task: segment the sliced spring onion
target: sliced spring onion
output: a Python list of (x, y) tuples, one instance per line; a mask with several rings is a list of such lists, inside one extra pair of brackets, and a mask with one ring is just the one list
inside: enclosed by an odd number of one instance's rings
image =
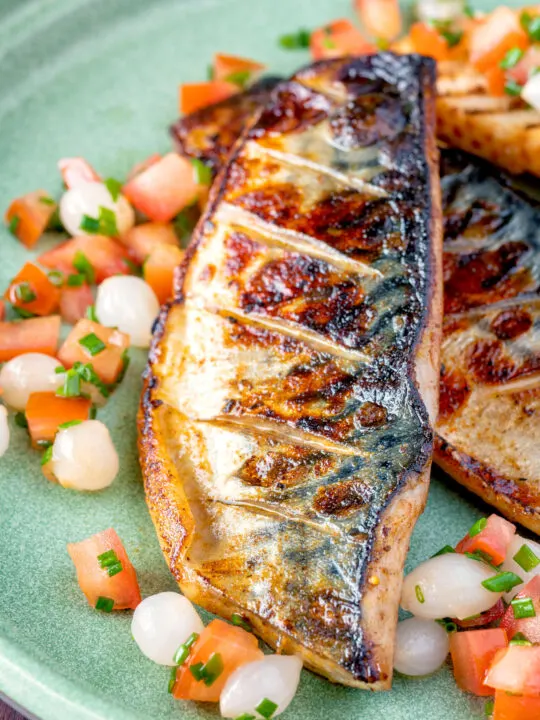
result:
[(204, 663), (200, 662), (190, 666), (189, 669), (196, 681), (203, 681), (203, 673)]
[(35, 317), (35, 313), (34, 313), (16, 305), (12, 305), (12, 309), (15, 314), (24, 319)]
[(171, 694), (173, 693), (174, 686), (176, 682), (177, 667), (175, 665), (173, 668), (172, 666), (168, 685), (168, 693)]
[(114, 606), (114, 600), (110, 598), (99, 596), (96, 602), (95, 608), (102, 611), (107, 613), (111, 612)]
[(511, 601), (511, 605), (515, 619), (521, 619), (535, 617), (536, 613), (533, 602), (531, 598), (516, 598)]
[(97, 556), (98, 561), (100, 568), (106, 570), (109, 576), (112, 577), (122, 571), (123, 567), (121, 562), (118, 558), (116, 552), (113, 550), (109, 550)]
[(14, 417), (15, 424), (19, 427), (26, 429), (28, 428), (28, 422), (26, 416), (24, 412), (17, 412)]
[(506, 55), (500, 62), (500, 68), (507, 70), (513, 68), (520, 61), (524, 54), (524, 51), (521, 49), (516, 47), (507, 51)]
[(487, 523), (487, 519), (484, 517), (476, 521), (471, 527), (468, 533), (471, 538), (479, 534), (486, 527)]
[(463, 8), (463, 13), (466, 17), (470, 18), (474, 18), (475, 16), (475, 10), (467, 3), (466, 3)]
[(447, 29), (440, 31), (440, 35), (446, 40), (449, 48), (455, 47), (461, 40), (463, 36), (463, 31), (454, 31)]
[(73, 261), (73, 265), (76, 270), (80, 273), (85, 276), (88, 283), (93, 285), (95, 282), (95, 271), (92, 265), (86, 256), (82, 251), (78, 250), (76, 251)]
[(294, 33), (282, 35), (279, 39), (279, 45), (283, 48), (289, 50), (295, 50), (307, 48), (309, 47), (311, 34), (307, 29), (301, 29)]
[(540, 17), (536, 16), (534, 17), (529, 13), (525, 11), (521, 15), (520, 19), (522, 27), (525, 29), (529, 36), (532, 41), (540, 41)]
[(69, 274), (66, 281), (67, 286), (72, 287), (79, 287), (83, 285), (86, 281), (86, 276), (82, 274)]
[(420, 586), (421, 585), (416, 585), (415, 588), (415, 594), (417, 599), (419, 603), (423, 604), (425, 602), (425, 598), (422, 590)]
[(523, 633), (518, 633), (513, 636), (513, 638), (509, 641), (509, 645), (531, 646), (532, 644), (525, 636)]
[(199, 662), (189, 667), (191, 673), (197, 681), (203, 681), (206, 686), (211, 686), (222, 673), (224, 669), (224, 666), (221, 654), (217, 653), (213, 653), (207, 661), (206, 663)]
[(74, 420), (68, 421), (60, 424), (57, 429), (65, 429), (81, 424), (81, 420), (76, 419)]
[(98, 234), (100, 231), (100, 224), (98, 218), (94, 218), (88, 215), (83, 214), (80, 224), (80, 229), (87, 233), (94, 234)]
[(190, 205), (180, 212), (176, 217), (173, 222), (174, 229), (180, 241), (183, 240), (191, 234), (197, 223), (199, 215), (199, 209), (194, 205)]
[(245, 88), (251, 76), (251, 72), (248, 70), (243, 70), (241, 71), (233, 72), (225, 78), (226, 81), (234, 84), (243, 89)]
[(99, 227), (99, 232), (110, 237), (117, 237), (119, 234), (117, 223), (116, 213), (109, 208), (103, 206), (99, 206), (99, 213), (98, 217)]
[(449, 634), (457, 631), (457, 624), (449, 618), (442, 618), (435, 621), (444, 628)]
[(192, 158), (190, 161), (193, 167), (194, 173), (194, 177), (197, 185), (210, 185), (212, 180), (212, 172), (210, 168), (197, 158)]
[(245, 713), (235, 719), (238, 720), (256, 720), (256, 717), (253, 715), (246, 713)]
[(29, 282), (21, 282), (16, 285), (14, 289), (17, 300), (24, 303), (29, 303), (36, 300), (37, 296)]
[(241, 614), (237, 613), (233, 613), (231, 617), (231, 621), (233, 625), (240, 627), (249, 632), (253, 632), (250, 624)]
[(66, 372), (64, 383), (64, 385), (57, 390), (56, 395), (64, 397), (80, 397), (81, 393), (81, 379), (77, 371), (71, 369)]
[(86, 313), (86, 317), (94, 322), (99, 322), (96, 314), (95, 305), (91, 305), (87, 307)]
[(50, 462), (52, 458), (52, 445), (50, 445), (43, 453), (41, 460), (41, 466), (43, 466)]
[(269, 699), (265, 697), (260, 704), (255, 708), (260, 715), (267, 720), (271, 718), (278, 706), (278, 705)]
[(185, 661), (189, 655), (190, 649), (199, 637), (199, 634), (194, 632), (189, 637), (182, 645), (180, 645), (174, 656), (173, 660), (176, 665), (182, 665)]
[(527, 544), (523, 544), (517, 553), (513, 556), (513, 560), (526, 572), (530, 572), (540, 564), (540, 559)]
[(92, 406), (90, 409), (89, 414), (89, 419), (95, 419), (97, 415), (97, 410), (96, 406)]
[(208, 81), (212, 81), (214, 78), (214, 69), (212, 65), (210, 63), (207, 67), (207, 79)]
[(43, 204), (50, 206), (56, 205), (56, 204), (55, 200), (48, 196), (40, 196), (39, 201)]
[(323, 46), (328, 49), (335, 49), (336, 45), (334, 41), (328, 36), (327, 36), (323, 38)]
[(493, 558), (487, 553), (480, 550), (476, 550), (472, 552), (465, 552), (464, 554), (471, 559), (488, 564), (496, 570), (500, 567), (493, 564)]
[(64, 276), (62, 272), (55, 270), (53, 270), (47, 273), (49, 279), (51, 283), (58, 287), (62, 286), (64, 281)]
[(96, 334), (92, 332), (83, 337), (78, 340), (78, 344), (81, 346), (93, 357), (97, 355), (106, 349), (106, 345)]
[(108, 190), (114, 203), (117, 201), (120, 195), (122, 187), (122, 183), (114, 178), (109, 178), (104, 181), (104, 183)]
[(19, 216), (14, 215), (11, 219), (9, 223), (8, 228), (10, 232), (12, 235), (16, 235), (17, 230), (20, 222), (20, 220)]
[(509, 592), (514, 587), (520, 584), (524, 581), (514, 573), (509, 571), (505, 571), (485, 580), (480, 584), (488, 590), (494, 592)]
[(493, 699), (489, 699), (485, 701), (484, 710), (484, 715), (488, 718), (492, 716), (494, 709), (494, 701)]
[(523, 87), (518, 83), (515, 80), (509, 79), (506, 82), (504, 89), (505, 93), (512, 96), (518, 96), (521, 94)]

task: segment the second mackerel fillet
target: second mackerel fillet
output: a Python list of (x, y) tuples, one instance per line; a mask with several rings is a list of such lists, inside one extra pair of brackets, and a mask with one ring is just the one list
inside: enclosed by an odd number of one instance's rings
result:
[(427, 58), (384, 55), (327, 61), (309, 67), (278, 86), (252, 118), (215, 180), (207, 210), (197, 228), (178, 277), (177, 297), (160, 315), (147, 370), (139, 420), (139, 445), (147, 500), (167, 561), (183, 592), (194, 602), (227, 618), (240, 612), (264, 640), (280, 652), (300, 654), (306, 666), (338, 683), (375, 690), (389, 689), (402, 572), (411, 532), (426, 500), (433, 439), (430, 421), (437, 413), (441, 295), (441, 214), (434, 130), (434, 66)]

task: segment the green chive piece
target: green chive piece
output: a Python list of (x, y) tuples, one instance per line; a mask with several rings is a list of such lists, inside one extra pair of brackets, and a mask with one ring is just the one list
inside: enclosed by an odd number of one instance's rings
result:
[(265, 697), (260, 704), (255, 708), (258, 713), (267, 720), (272, 717), (278, 706), (277, 704)]
[(286, 34), (281, 36), (278, 41), (280, 46), (284, 49), (289, 50), (295, 50), (304, 49), (309, 47), (311, 34), (307, 29), (299, 29), (296, 33)]
[(194, 632), (188, 638), (182, 645), (180, 645), (174, 656), (173, 660), (176, 665), (182, 665), (185, 661), (189, 654), (191, 646), (196, 642), (199, 637), (199, 634)]
[(536, 613), (533, 602), (531, 598), (516, 598), (511, 601), (511, 605), (515, 619), (531, 618), (536, 616)]
[(55, 200), (48, 196), (41, 196), (38, 201), (45, 205), (52, 206), (56, 205), (56, 204)]
[(190, 161), (193, 167), (195, 180), (198, 185), (210, 185), (212, 181), (212, 172), (210, 168), (197, 158), (192, 158)]
[(91, 305), (87, 307), (86, 313), (86, 317), (92, 321), (95, 322), (99, 322), (96, 314), (95, 305)]
[(122, 183), (114, 178), (107, 178), (104, 183), (108, 190), (114, 203), (117, 201), (120, 195), (122, 187)]
[(52, 284), (58, 287), (62, 287), (64, 280), (64, 276), (62, 272), (54, 270), (48, 272), (48, 278)]
[(523, 633), (516, 633), (509, 642), (509, 645), (530, 646), (533, 644), (527, 639)]
[(119, 573), (123, 571), (123, 567), (120, 561), (119, 562), (115, 564), (110, 566), (107, 568), (107, 572), (109, 577), (112, 577)]
[(475, 10), (467, 3), (466, 3), (463, 9), (463, 13), (466, 17), (473, 18), (475, 17)]
[(493, 699), (489, 699), (485, 701), (484, 709), (484, 713), (486, 717), (490, 717), (493, 713), (494, 709), (494, 701)]
[(69, 274), (66, 281), (67, 286), (72, 287), (79, 287), (83, 285), (86, 281), (85, 275), (81, 274)]
[(21, 282), (16, 285), (14, 289), (17, 300), (23, 303), (28, 303), (32, 302), (37, 299), (37, 296), (29, 282)]
[(89, 419), (95, 419), (97, 415), (97, 410), (96, 406), (93, 405), (90, 409), (89, 415)]
[(247, 70), (240, 71), (234, 72), (225, 77), (226, 81), (234, 84), (243, 89), (245, 88), (251, 77), (251, 71)]
[(73, 260), (73, 267), (80, 273), (86, 277), (88, 284), (95, 284), (95, 271), (92, 265), (86, 256), (81, 250), (77, 250)]
[(485, 580), (480, 584), (488, 590), (494, 592), (509, 592), (514, 587), (520, 584), (522, 584), (523, 580), (511, 571), (505, 571)]
[(14, 417), (15, 424), (19, 427), (26, 429), (28, 428), (28, 422), (26, 416), (24, 412), (17, 412)]
[(448, 634), (458, 631), (457, 624), (450, 619), (452, 618), (442, 618), (435, 621), (444, 628)]
[(168, 693), (171, 694), (173, 693), (174, 686), (176, 682), (177, 667), (176, 666), (171, 668), (170, 676), (168, 684)]
[(507, 51), (506, 55), (500, 62), (500, 68), (507, 70), (513, 68), (520, 61), (524, 54), (524, 51), (521, 49), (516, 47)]
[(440, 34), (447, 42), (449, 48), (455, 47), (461, 40), (463, 36), (463, 31), (441, 30)]
[(235, 719), (236, 720), (256, 720), (256, 717), (253, 715), (246, 713), (243, 714)]
[(195, 680), (199, 681), (203, 680), (203, 673), (204, 663), (200, 662), (190, 666), (189, 665), (189, 669)]
[(540, 17), (536, 16), (536, 17), (531, 16), (529, 12), (523, 12), (520, 19), (522, 27), (525, 29), (532, 41), (540, 41)]
[(80, 229), (87, 233), (92, 234), (99, 234), (100, 230), (100, 226), (99, 219), (83, 214), (80, 225)]
[(64, 229), (60, 218), (58, 205), (52, 213), (50, 217), (47, 225), (46, 230), (51, 231), (63, 231)]
[(487, 519), (484, 517), (478, 520), (473, 524), (468, 533), (471, 538), (479, 534), (486, 527), (487, 523)]
[(180, 212), (173, 221), (175, 231), (180, 241), (183, 240), (190, 236), (197, 223), (200, 214), (197, 206), (191, 205)]
[(474, 560), (488, 564), (496, 570), (498, 570), (500, 566), (495, 566), (493, 563), (493, 558), (487, 553), (480, 550), (476, 550), (472, 552), (465, 552), (464, 555)]
[(93, 357), (97, 355), (105, 350), (107, 346), (95, 333), (91, 332), (78, 340), (78, 344), (82, 347)]
[(323, 46), (328, 49), (335, 49), (336, 45), (334, 41), (329, 36), (325, 36), (323, 40)]
[(212, 65), (210, 63), (207, 67), (207, 79), (208, 81), (212, 81), (214, 78), (214, 69)]
[(44, 452), (41, 459), (41, 466), (43, 466), (50, 462), (52, 458), (52, 445), (50, 445)]
[(535, 568), (540, 564), (540, 559), (527, 544), (523, 544), (517, 553), (513, 556), (513, 560), (526, 572), (529, 572)]
[(119, 235), (117, 223), (116, 213), (109, 208), (100, 205), (98, 218), (99, 226), (99, 232), (110, 237), (116, 237)]
[(231, 617), (231, 621), (233, 625), (240, 627), (249, 632), (252, 632), (252, 628), (249, 622), (245, 618), (245, 617), (238, 613), (233, 613)]
[(35, 313), (29, 311), (24, 308), (20, 307), (16, 305), (12, 305), (12, 309), (15, 314), (21, 318), (26, 319), (36, 317)]
[(9, 231), (12, 235), (16, 235), (18, 227), (20, 223), (20, 219), (19, 216), (14, 215), (11, 219), (8, 226)]
[(109, 550), (104, 552), (97, 556), (98, 563), (102, 569), (114, 564), (119, 561), (116, 553), (114, 549)]
[(211, 686), (218, 678), (222, 674), (224, 669), (224, 665), (222, 657), (220, 653), (213, 653), (205, 664), (203, 669), (204, 675), (203, 681), (206, 686)]
[(60, 424), (57, 429), (67, 429), (82, 423), (82, 421), (77, 419), (69, 421)]
[(82, 381), (88, 382), (96, 387), (105, 398), (109, 397), (110, 393), (110, 386), (107, 386), (99, 377), (95, 371), (91, 363), (84, 364), (78, 361), (73, 366), (71, 370), (77, 374), (78, 374)]
[(417, 599), (419, 603), (423, 604), (425, 602), (425, 598), (422, 590), (420, 586), (421, 585), (416, 585), (415, 588), (415, 594)]
[(94, 607), (98, 610), (109, 613), (113, 610), (114, 604), (114, 600), (110, 598), (99, 596)]
[(456, 553), (455, 549), (451, 546), (450, 545), (446, 545), (433, 555), (431, 557), (433, 558), (441, 555), (453, 553)]
[(514, 80), (508, 79), (506, 82), (504, 89), (505, 93), (512, 96), (517, 96), (521, 95), (522, 90), (522, 86)]
[(79, 397), (81, 394), (81, 385), (80, 381), (81, 379), (78, 373), (72, 368), (66, 372), (66, 374), (63, 386), (57, 390), (56, 395), (63, 397)]
[(125, 376), (130, 364), (130, 358), (129, 353), (127, 347), (123, 352), (121, 356), (122, 363), (122, 367), (115, 384), (117, 386), (122, 382)]

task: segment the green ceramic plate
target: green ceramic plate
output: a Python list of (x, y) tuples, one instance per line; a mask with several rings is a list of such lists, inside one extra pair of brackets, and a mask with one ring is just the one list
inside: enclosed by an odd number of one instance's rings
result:
[[(136, 160), (170, 147), (166, 126), (176, 117), (178, 83), (203, 78), (213, 51), (220, 50), (261, 59), (276, 73), (288, 73), (309, 60), (306, 52), (289, 53), (278, 48), (276, 38), (282, 33), (350, 14), (350, 0), (93, 0), (0, 0), (0, 209), (4, 209), (12, 197), (38, 187), (60, 192), (56, 163), (61, 156), (83, 155), (106, 175), (122, 177)], [(216, 711), (173, 701), (166, 691), (169, 671), (142, 657), (131, 637), (129, 613), (103, 615), (91, 610), (78, 589), (65, 545), (113, 525), (121, 536), (138, 571), (143, 596), (175, 587), (162, 557), (145, 504), (135, 448), (135, 415), (144, 356), (138, 353), (124, 383), (100, 417), (108, 424), (122, 459), (120, 476), (111, 488), (95, 495), (75, 494), (43, 480), (37, 454), (29, 451), (25, 432), (13, 426), (11, 447), (0, 463), (0, 690), (43, 720), (122, 720), (217, 717)], [(297, 697), (285, 717), (294, 720), (351, 720), (367, 716), (392, 719), (463, 720), (483, 717), (483, 705), (458, 692), (447, 667), (433, 677), (418, 682), (397, 677), (392, 692), (378, 695), (337, 687), (305, 671)], [(408, 562), (411, 568), (443, 543), (457, 541), (479, 513), (478, 503), (436, 473), (428, 506), (415, 531)], [(1, 288), (29, 256), (3, 227), (0, 231), (0, 284)]]

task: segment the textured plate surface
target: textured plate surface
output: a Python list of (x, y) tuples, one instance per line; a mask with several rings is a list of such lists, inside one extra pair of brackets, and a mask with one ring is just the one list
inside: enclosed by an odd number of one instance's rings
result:
[[(306, 52), (288, 53), (279, 49), (275, 40), (280, 34), (349, 14), (350, 0), (174, 0), (0, 0), (0, 208), (2, 212), (12, 197), (38, 187), (60, 193), (56, 162), (62, 156), (83, 155), (105, 175), (122, 177), (137, 158), (170, 148), (166, 128), (176, 115), (178, 82), (204, 78), (212, 53), (217, 50), (255, 57), (267, 63), (274, 72), (286, 74), (309, 60)], [(80, 592), (64, 545), (112, 525), (123, 539), (137, 569), (143, 596), (175, 587), (161, 554), (144, 502), (135, 448), (135, 413), (145, 355), (139, 351), (122, 386), (100, 417), (108, 424), (122, 459), (120, 476), (110, 489), (95, 495), (76, 494), (46, 482), (41, 475), (38, 455), (29, 450), (24, 430), (12, 427), (12, 445), (0, 462), (0, 690), (44, 720), (128, 720), (218, 717), (214, 709), (174, 702), (166, 692), (169, 670), (152, 664), (140, 654), (130, 635), (130, 613), (103, 615), (90, 610)], [(304, 673), (298, 696), (285, 716), (291, 720), (351, 720), (369, 715), (394, 720), (470, 720), (483, 717), (483, 705), (457, 691), (447, 667), (430, 679), (414, 681), (396, 677), (393, 692), (376, 695), (335, 686), (309, 673)], [(414, 533), (408, 564), (411, 568), (443, 544), (455, 542), (484, 508), (450, 481), (435, 476), (428, 506)], [(2, 289), (28, 255), (3, 227), (0, 231), (0, 285)]]

